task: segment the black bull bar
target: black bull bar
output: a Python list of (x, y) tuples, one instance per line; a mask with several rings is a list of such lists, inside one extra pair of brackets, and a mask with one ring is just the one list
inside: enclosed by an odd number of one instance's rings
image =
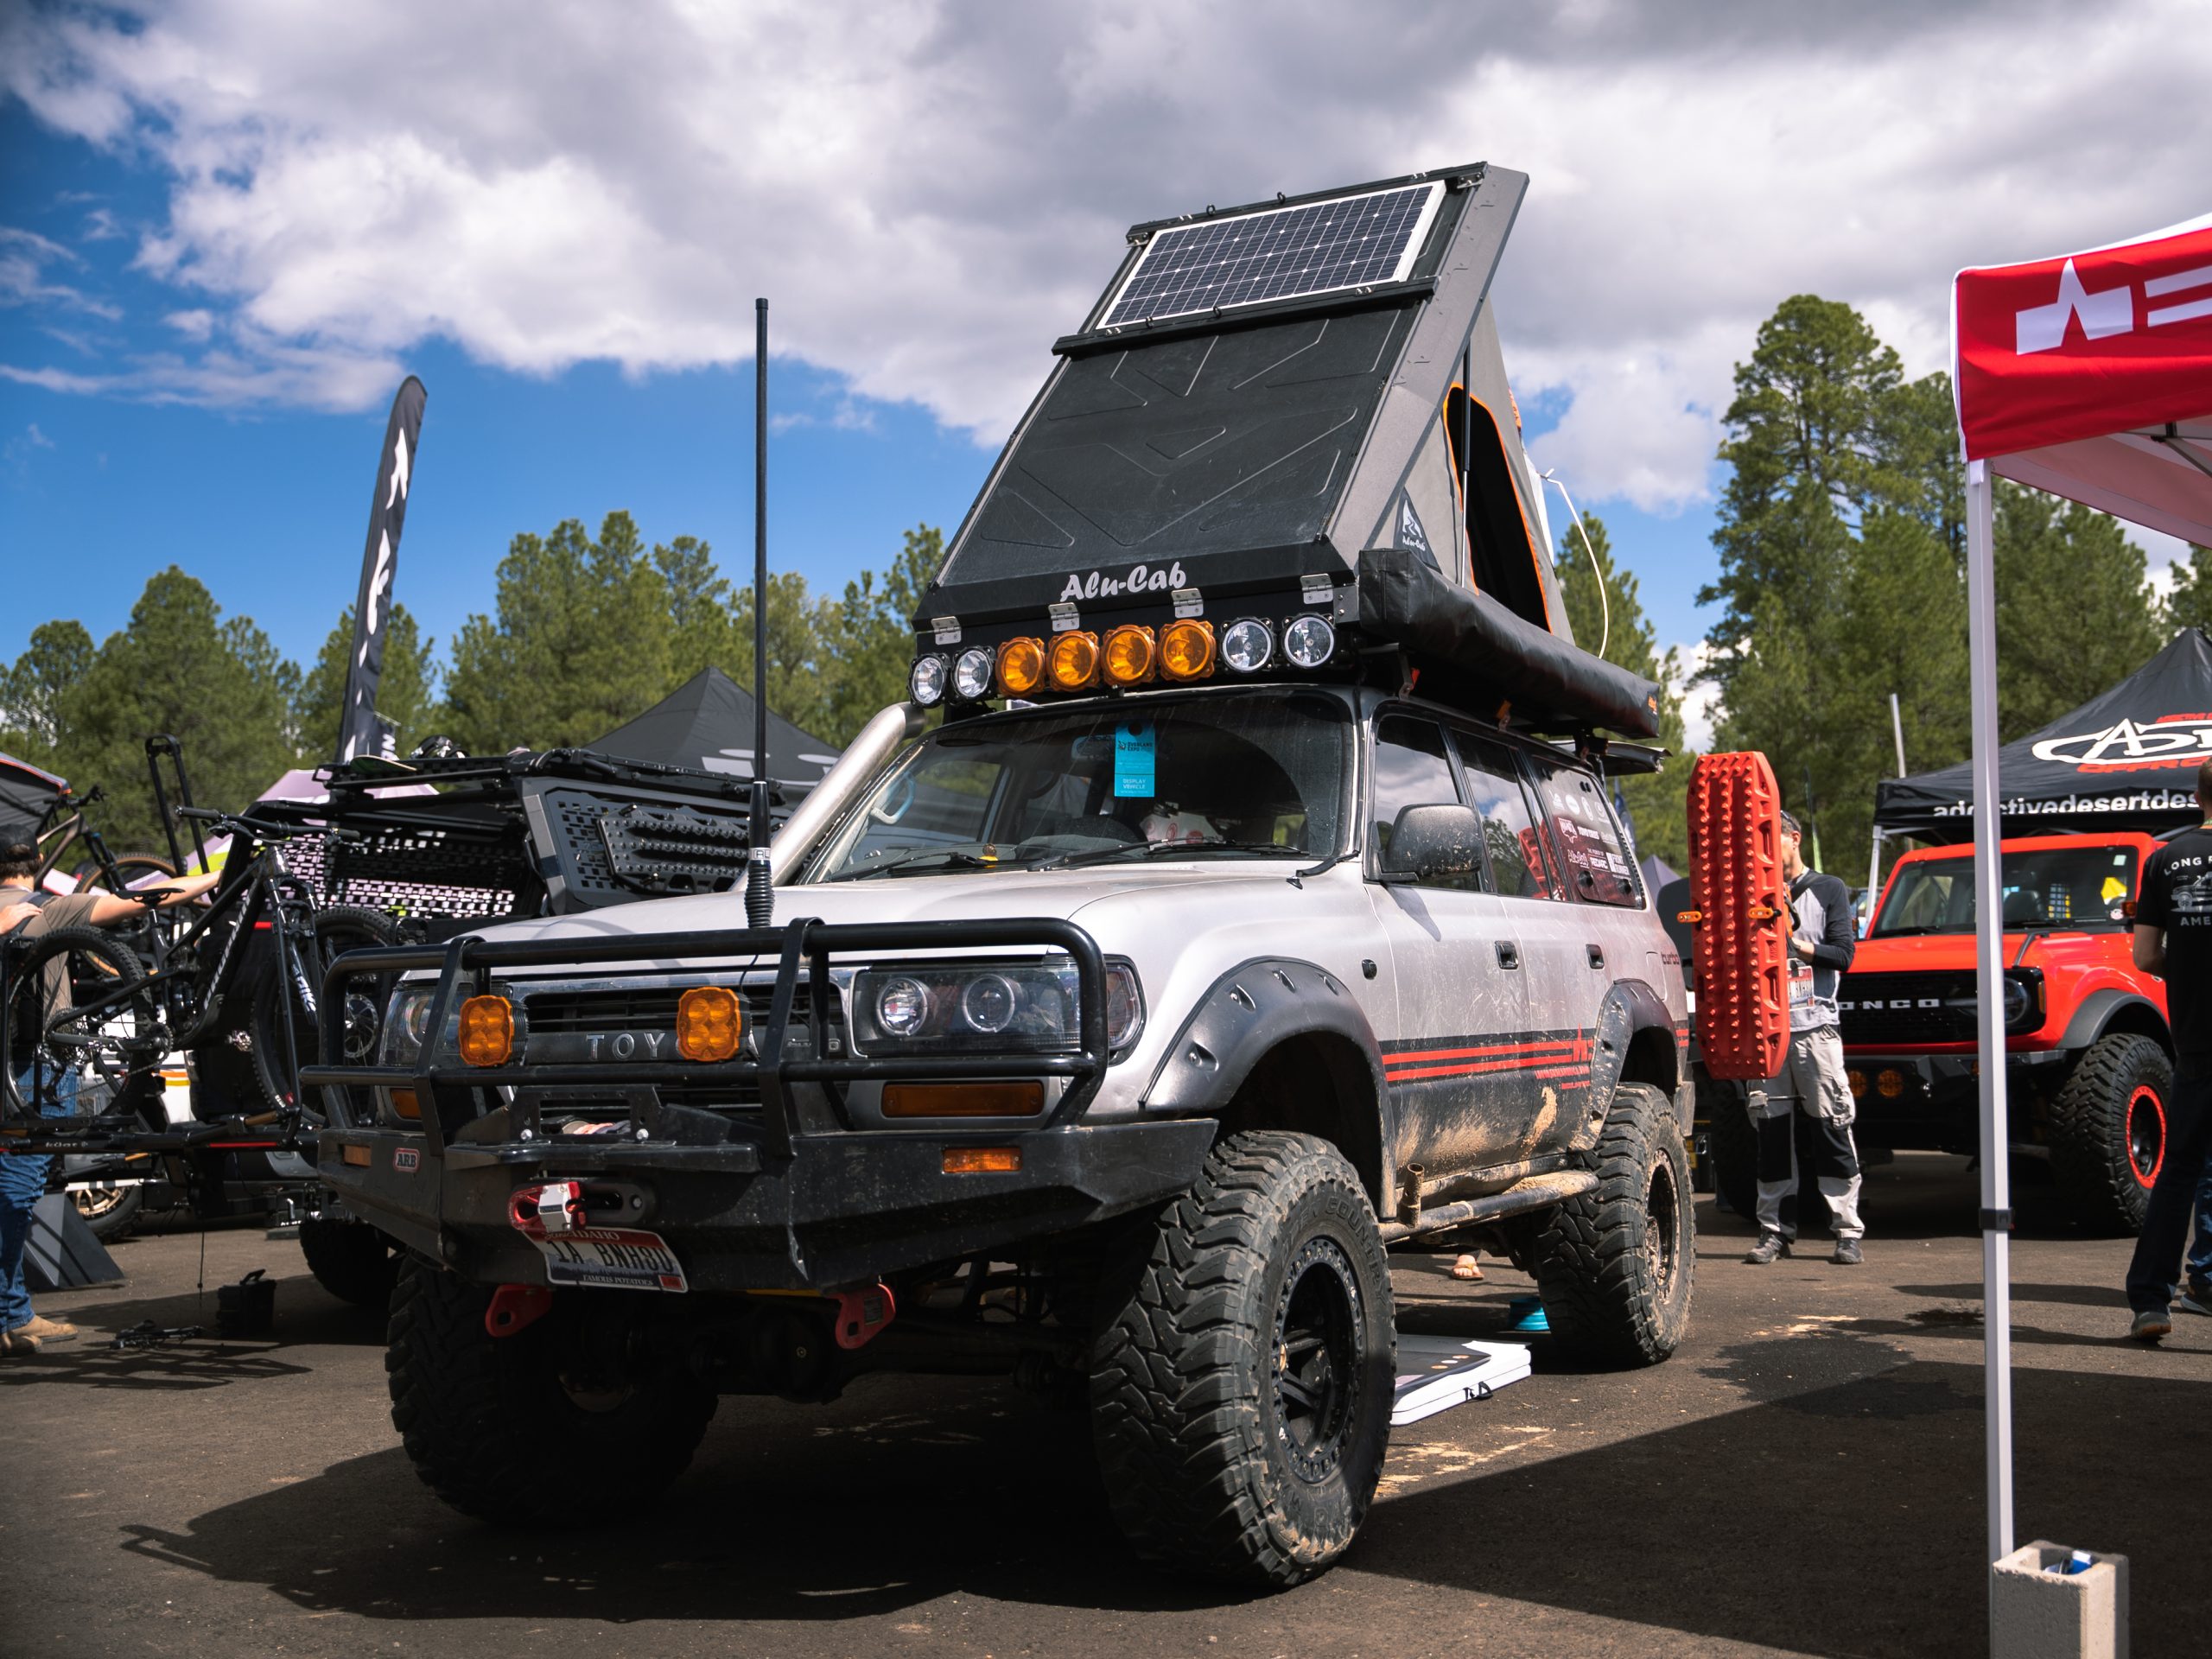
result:
[[(995, 1080), (1056, 1077), (1071, 1080), (1048, 1116), (1022, 1122), (1024, 1130), (1052, 1128), (1077, 1116), (1097, 1090), (1109, 1058), (1104, 960), (1089, 932), (1062, 918), (1036, 918), (834, 925), (804, 918), (779, 927), (653, 935), (562, 936), (519, 941), (461, 936), (442, 945), (367, 948), (338, 957), (326, 971), (319, 1010), (321, 1064), (300, 1069), (301, 1090), (319, 1090), (333, 1128), (376, 1128), (373, 1104), (363, 1120), (350, 1090), (413, 1087), (428, 1154), (439, 1157), (468, 1122), (486, 1114), (482, 1090), (632, 1090), (633, 1128), (649, 1138), (624, 1146), (586, 1143), (595, 1164), (667, 1159), (671, 1149), (660, 1130), (700, 1154), (790, 1159), (798, 1141), (851, 1131), (835, 1084), (866, 1078)], [(493, 974), (502, 969), (651, 962), (775, 957), (777, 965), (767, 1021), (753, 1045), (755, 1058), (711, 1063), (614, 1061), (582, 1065), (435, 1065), (437, 1044), (460, 998), (491, 992)], [(830, 967), (832, 956), (984, 949), (1041, 945), (1065, 951), (1077, 972), (1078, 1045), (1072, 1052), (859, 1057), (831, 1054), (825, 1046), (836, 990)], [(439, 972), (418, 1063), (415, 1067), (343, 1065), (344, 980), (358, 974), (409, 974), (434, 967)], [(760, 1141), (733, 1144), (729, 1128), (710, 1114), (658, 1105), (655, 1085), (753, 1084), (760, 1097)], [(797, 990), (803, 976), (810, 991), (805, 1052), (791, 1054), (789, 1041)], [(791, 1084), (822, 1084), (835, 1118), (819, 1122)], [(680, 1132), (693, 1123), (704, 1135)]]

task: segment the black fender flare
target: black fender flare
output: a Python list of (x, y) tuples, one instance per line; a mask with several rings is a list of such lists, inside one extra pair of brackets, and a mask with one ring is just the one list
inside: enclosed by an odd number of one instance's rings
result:
[(1653, 1028), (1663, 1033), (1675, 1056), (1675, 1084), (1665, 1091), (1672, 1103), (1686, 1073), (1675, 1034), (1675, 1021), (1661, 997), (1643, 980), (1617, 980), (1609, 988), (1599, 1009), (1592, 1044), (1590, 1111), (1592, 1135), (1610, 1110), (1621, 1078), (1631, 1044), (1639, 1032)]
[[(1229, 1104), (1262, 1058), (1287, 1039), (1323, 1033), (1349, 1040), (1363, 1058), (1380, 1120), (1378, 1127), (1385, 1164), (1395, 1142), (1395, 1111), (1386, 1084), (1380, 1046), (1367, 1017), (1340, 977), (1306, 960), (1268, 956), (1248, 960), (1220, 976), (1198, 1001), (1164, 1056), (1142, 1098), (1148, 1112), (1192, 1114), (1219, 1110)], [(1395, 1173), (1387, 1167), (1381, 1173), (1387, 1184)]]
[(2115, 1015), (2125, 1009), (2142, 1008), (2168, 1033), (2162, 1045), (2171, 1055), (2173, 1052), (2169, 1022), (2153, 1002), (2139, 993), (2108, 985), (2091, 993), (2076, 1007), (2060, 1044), (2065, 1050), (2077, 1052), (2090, 1046), (2107, 1029)]

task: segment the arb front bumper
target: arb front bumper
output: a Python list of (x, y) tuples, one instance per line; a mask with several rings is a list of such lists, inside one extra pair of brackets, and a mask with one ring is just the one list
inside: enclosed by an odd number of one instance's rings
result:
[[(320, 1090), (329, 1126), (319, 1137), (319, 1174), (359, 1216), (478, 1282), (543, 1283), (545, 1255), (513, 1218), (516, 1191), (547, 1182), (577, 1182), (589, 1226), (657, 1234), (676, 1255), (691, 1290), (832, 1287), (1040, 1237), (1173, 1195), (1194, 1180), (1216, 1129), (1209, 1117), (1091, 1125), (1081, 1122), (1110, 1064), (1104, 962), (1088, 932), (1057, 918), (831, 926), (805, 918), (766, 930), (511, 941), (463, 937), (447, 944), (354, 951), (331, 965), (322, 996), (321, 1065), (302, 1069), (302, 1089)], [(720, 1062), (622, 1061), (472, 1065), (440, 1052), (439, 1037), (464, 997), (493, 995), (494, 976), (643, 961), (713, 964), (712, 974), (753, 981), (773, 961), (766, 1019), (741, 1057)], [(832, 960), (1039, 947), (1064, 954), (1077, 971), (1077, 1044), (1066, 1052), (860, 1056), (825, 1015), (796, 1020), (802, 987), (810, 1011), (837, 1005)], [(856, 1128), (843, 1086), (861, 1079), (880, 1082), (1058, 1080), (1061, 1091), (1037, 1116), (951, 1126)], [(344, 980), (363, 974), (405, 974), (435, 969), (437, 976), (421, 1055), (414, 1067), (342, 1065)], [(624, 1116), (588, 1136), (548, 1133), (547, 1109), (577, 1093), (620, 1100)], [(413, 1090), (420, 1127), (393, 1127), (379, 1113), (375, 1090)], [(732, 1114), (677, 1103), (721, 1085), (758, 1098), (758, 1109)]]

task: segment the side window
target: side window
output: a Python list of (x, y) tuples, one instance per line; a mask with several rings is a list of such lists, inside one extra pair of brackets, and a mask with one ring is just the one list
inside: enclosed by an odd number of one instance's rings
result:
[[(1393, 825), (1401, 810), (1411, 805), (1457, 804), (1459, 799), (1440, 728), (1434, 722), (1403, 715), (1389, 715), (1379, 721), (1375, 739), (1370, 844), (1377, 861), (1386, 855)], [(1441, 885), (1479, 888), (1478, 878), (1464, 878)]]
[(1582, 901), (1633, 907), (1641, 904), (1640, 883), (1595, 779), (1580, 771), (1536, 760), (1537, 793), (1565, 862), (1565, 884), (1571, 896)]
[(1529, 898), (1553, 897), (1553, 885), (1547, 876), (1545, 849), (1511, 753), (1502, 746), (1460, 733), (1455, 734), (1471, 805), (1483, 819), (1486, 849), (1496, 888), (1503, 896)]

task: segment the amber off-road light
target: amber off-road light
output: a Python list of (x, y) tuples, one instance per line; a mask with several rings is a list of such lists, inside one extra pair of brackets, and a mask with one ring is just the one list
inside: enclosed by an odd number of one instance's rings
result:
[(1125, 623), (1114, 628), (1106, 635), (1103, 650), (1105, 678), (1110, 685), (1125, 686), (1147, 683), (1154, 677), (1156, 652), (1154, 632), (1147, 626)]
[(1885, 1068), (1877, 1077), (1877, 1086), (1881, 1096), (1885, 1098), (1897, 1098), (1904, 1094), (1905, 1087), (1905, 1080), (1902, 1071), (1893, 1068)]
[(944, 1173), (1018, 1173), (1022, 1167), (1022, 1152), (1019, 1147), (962, 1147), (944, 1148), (941, 1168)]
[(1847, 1071), (1847, 1081), (1850, 1090), (1854, 1098), (1863, 1099), (1868, 1088), (1868, 1079), (1864, 1071), (1854, 1068)]
[(1041, 639), (1025, 636), (1010, 639), (999, 648), (996, 670), (997, 686), (1001, 695), (1026, 696), (1038, 689), (1043, 679), (1045, 668), (1045, 650)]
[(1160, 636), (1160, 659), (1162, 676), (1169, 681), (1187, 682), (1211, 677), (1215, 671), (1216, 648), (1214, 628), (1209, 621), (1185, 619), (1169, 623)]
[(1086, 689), (1097, 683), (1101, 656), (1099, 637), (1089, 630), (1073, 630), (1056, 636), (1049, 654), (1049, 675), (1054, 689), (1071, 691)]
[(1044, 1109), (1043, 1084), (1031, 1080), (1001, 1083), (887, 1084), (882, 1090), (881, 1107), (885, 1117), (1033, 1117)]
[(723, 987), (702, 986), (688, 988), (678, 999), (675, 1020), (678, 1053), (687, 1060), (710, 1063), (729, 1060), (739, 1052), (743, 1026), (742, 1006), (736, 994)]
[(476, 995), (468, 998), (461, 1005), (458, 1049), (465, 1063), (480, 1068), (505, 1065), (512, 1051), (514, 1024), (512, 1007), (507, 998), (500, 995)]

